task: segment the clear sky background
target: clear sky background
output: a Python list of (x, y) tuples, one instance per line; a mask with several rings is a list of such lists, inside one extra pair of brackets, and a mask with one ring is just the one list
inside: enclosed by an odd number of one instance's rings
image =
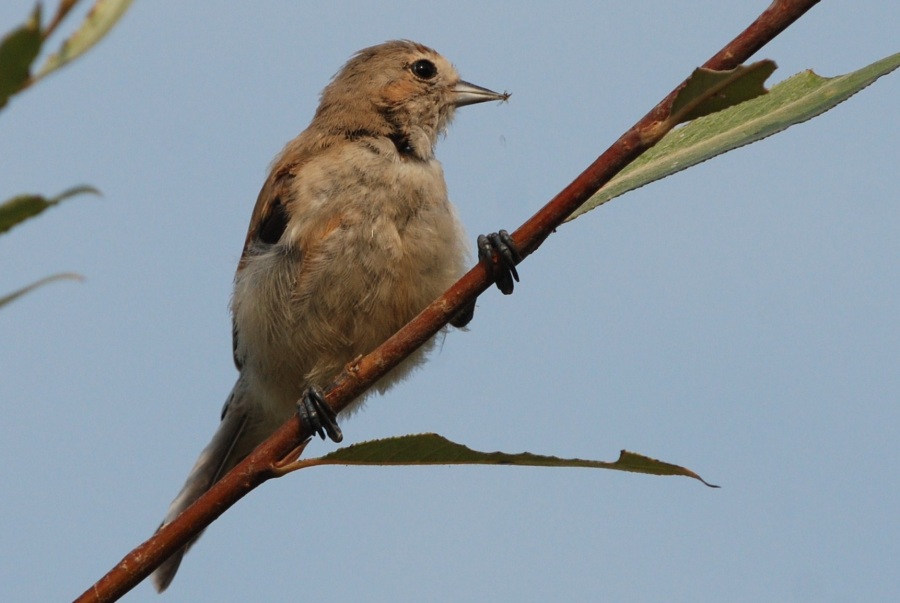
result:
[[(890, 601), (900, 592), (900, 446), (900, 333), (899, 76), (895, 72), (820, 118), (625, 196), (563, 227), (520, 267), (522, 282), (508, 299), (493, 290), (482, 297), (470, 333), (452, 332), (425, 368), (343, 424), (347, 442), (432, 430), (477, 449), (614, 460), (622, 448), (687, 466), (723, 488), (714, 491), (695, 481), (593, 470), (471, 467), (311, 469), (265, 485), (213, 523), (162, 600), (146, 582), (127, 596), (127, 601)], [(271, 158), (309, 122), (324, 84), (355, 50), (390, 39), (410, 38), (438, 48), (473, 83), (514, 93), (509, 103), (465, 107), (437, 151), (469, 235), (520, 225), (668, 91), (755, 18), (768, 2), (377, 3), (137, 2), (112, 34), (83, 59), (16, 98), (0, 116), (0, 199), (24, 192), (54, 194), (82, 182), (100, 187), (104, 197), (74, 199), (0, 238), (0, 293), (61, 270), (80, 271), (87, 281), (50, 285), (0, 311), (3, 418), (0, 422), (0, 601), (66, 601), (78, 595), (153, 531), (214, 427), (234, 379), (228, 299), (251, 209)], [(831, 0), (816, 7), (760, 54), (779, 63), (773, 83), (809, 67), (826, 76), (847, 73), (899, 50), (900, 4)], [(5, 32), (26, 17), (31, 0), (0, 3), (0, 25)], [(317, 441), (309, 454), (331, 449)]]

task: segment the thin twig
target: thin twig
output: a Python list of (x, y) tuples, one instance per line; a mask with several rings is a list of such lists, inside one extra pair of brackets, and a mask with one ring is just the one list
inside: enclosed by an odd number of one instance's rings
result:
[(61, 0), (60, 4), (53, 18), (48, 25), (42, 32), (42, 42), (45, 42), (54, 32), (59, 25), (76, 4), (80, 0)]
[[(117, 600), (151, 573), (156, 567), (250, 491), (275, 475), (273, 468), (313, 434), (294, 416), (208, 492), (179, 516), (130, 553), (78, 599), (75, 603), (102, 602), (107, 603)], [(341, 410), (447, 324), (461, 309), (492, 285), (488, 270), (478, 263), (449, 290), (376, 350), (350, 364), (326, 391), (327, 401), (336, 412)], [(512, 235), (524, 257), (535, 251), (562, 222), (623, 168), (662, 138), (672, 125), (666, 120), (680, 85), (618, 140), (579, 176)], [(754, 23), (705, 63), (704, 67), (719, 70), (731, 69), (742, 63), (816, 4), (820, 0), (775, 0)]]

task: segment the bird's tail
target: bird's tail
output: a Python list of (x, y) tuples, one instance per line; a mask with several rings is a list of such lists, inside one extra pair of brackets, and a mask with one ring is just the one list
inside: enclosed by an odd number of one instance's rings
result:
[[(207, 491), (226, 473), (248, 454), (259, 443), (247, 441), (252, 437), (248, 428), (248, 418), (242, 404), (229, 403), (226, 407), (219, 427), (211, 441), (201, 453), (179, 494), (172, 502), (160, 527), (169, 523)], [(199, 537), (199, 534), (176, 552), (153, 572), (152, 581), (157, 591), (162, 592), (169, 586), (177, 571), (184, 555)]]

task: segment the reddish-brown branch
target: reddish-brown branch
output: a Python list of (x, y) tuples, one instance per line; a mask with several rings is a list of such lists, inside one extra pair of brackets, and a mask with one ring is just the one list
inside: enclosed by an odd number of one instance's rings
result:
[[(311, 435), (298, 418), (292, 418), (184, 513), (130, 553), (78, 599), (76, 603), (115, 601), (144, 579), (156, 567), (246, 494), (272, 476), (273, 466), (296, 450), (299, 444)], [(524, 257), (530, 255), (573, 212), (622, 169), (659, 140), (672, 126), (667, 120), (671, 104), (680, 87), (674, 90), (551, 201), (512, 234)], [(326, 391), (327, 401), (337, 411), (341, 410), (449, 322), (466, 303), (474, 299), (491, 285), (487, 269), (479, 264), (462, 277), (452, 288), (372, 353), (352, 363)], [(776, 0), (742, 33), (704, 64), (706, 68), (722, 70), (734, 68), (746, 60), (816, 4), (820, 0)]]

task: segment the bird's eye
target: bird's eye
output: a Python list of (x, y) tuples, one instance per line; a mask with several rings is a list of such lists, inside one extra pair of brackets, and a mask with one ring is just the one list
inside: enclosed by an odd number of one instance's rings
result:
[(412, 64), (411, 67), (412, 72), (418, 77), (425, 80), (432, 79), (437, 73), (437, 69), (433, 62), (425, 59), (420, 59)]

